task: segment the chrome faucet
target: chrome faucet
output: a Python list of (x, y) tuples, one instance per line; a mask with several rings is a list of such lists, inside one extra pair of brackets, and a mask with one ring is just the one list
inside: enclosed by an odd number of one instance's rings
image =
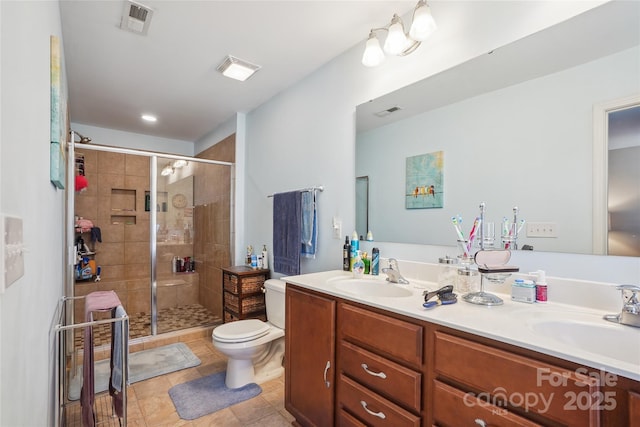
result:
[[(389, 268), (383, 268), (382, 271), (384, 273), (388, 276), (386, 280), (393, 283), (405, 284), (409, 284), (409, 281), (402, 276), (399, 270), (398, 261), (394, 258), (389, 258)], [(395, 264), (395, 269), (394, 267)]]
[(604, 319), (613, 322), (636, 327), (640, 327), (640, 287), (633, 285), (619, 285), (616, 289), (621, 290), (622, 294), (623, 306), (620, 314), (605, 315)]

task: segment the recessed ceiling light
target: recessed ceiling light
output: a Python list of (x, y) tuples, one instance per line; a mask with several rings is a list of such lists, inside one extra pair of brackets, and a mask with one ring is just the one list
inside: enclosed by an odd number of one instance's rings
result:
[(228, 55), (221, 64), (217, 67), (217, 71), (221, 72), (224, 76), (241, 81), (245, 81), (261, 68), (260, 66), (238, 58)]
[(145, 121), (150, 122), (155, 122), (157, 121), (157, 117), (153, 115), (148, 114), (144, 114), (140, 117)]

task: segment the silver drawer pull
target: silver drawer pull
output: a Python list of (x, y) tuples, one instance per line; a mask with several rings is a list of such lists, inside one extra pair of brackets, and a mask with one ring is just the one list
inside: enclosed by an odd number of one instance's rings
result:
[(376, 413), (372, 411), (367, 408), (367, 403), (364, 401), (362, 401), (360, 402), (363, 408), (368, 414), (384, 419), (386, 418), (386, 415), (382, 412), (381, 411)]
[(485, 421), (481, 419), (480, 420), (479, 418), (474, 420), (476, 424), (482, 427), (486, 427), (487, 425)]
[(378, 373), (372, 371), (368, 369), (368, 365), (364, 363), (362, 363), (361, 366), (362, 367), (364, 371), (373, 376), (379, 377), (383, 379), (386, 379), (387, 375), (383, 372), (382, 371)]

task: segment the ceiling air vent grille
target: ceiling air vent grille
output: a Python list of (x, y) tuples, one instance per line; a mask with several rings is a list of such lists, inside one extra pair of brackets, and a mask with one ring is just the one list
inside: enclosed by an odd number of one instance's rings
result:
[(138, 34), (145, 35), (147, 34), (153, 12), (152, 9), (139, 3), (130, 0), (124, 2), (122, 17), (120, 28), (124, 30), (130, 31)]
[(402, 107), (398, 106), (393, 106), (395, 107), (391, 107), (385, 110), (380, 111), (375, 113), (374, 114), (379, 117), (384, 117), (397, 111), (402, 110)]

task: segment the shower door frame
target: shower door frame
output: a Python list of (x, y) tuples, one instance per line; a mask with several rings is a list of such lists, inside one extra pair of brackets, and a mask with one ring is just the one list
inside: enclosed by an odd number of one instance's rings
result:
[[(157, 159), (183, 160), (207, 164), (230, 166), (231, 182), (230, 190), (231, 194), (231, 201), (230, 208), (233, 212), (235, 204), (233, 182), (235, 182), (235, 164), (231, 162), (203, 159), (194, 157), (149, 151), (75, 142), (75, 133), (72, 131), (68, 149), (67, 176), (67, 184), (69, 191), (67, 191), (66, 221), (67, 241), (66, 284), (65, 295), (72, 297), (75, 296), (75, 278), (73, 269), (75, 264), (75, 190), (74, 186), (75, 180), (75, 149), (79, 148), (87, 150), (101, 151), (124, 154), (138, 155), (150, 158), (150, 206), (157, 206)], [(157, 317), (158, 313), (157, 304), (157, 232), (156, 228), (157, 220), (157, 213), (155, 209), (150, 209), (150, 257), (151, 305), (151, 336), (157, 336)], [(234, 241), (230, 238), (230, 253), (234, 254)], [(230, 232), (234, 236), (234, 223), (232, 220)], [(69, 319), (73, 324), (75, 319)], [(234, 217), (232, 211), (229, 216)]]

